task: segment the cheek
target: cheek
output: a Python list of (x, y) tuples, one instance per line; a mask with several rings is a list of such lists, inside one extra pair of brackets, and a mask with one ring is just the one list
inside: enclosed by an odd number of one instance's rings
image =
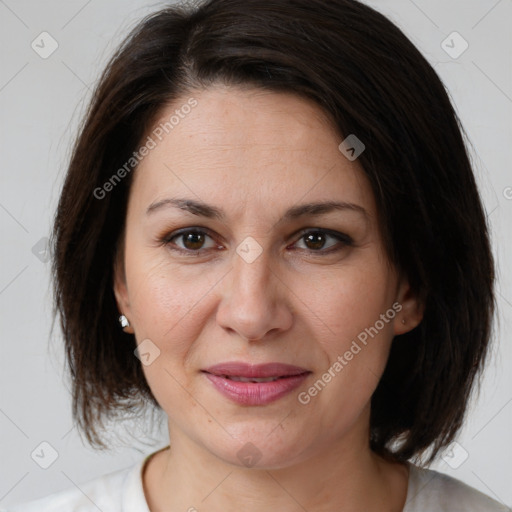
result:
[(380, 265), (368, 261), (366, 265), (344, 269), (336, 274), (335, 278), (319, 282), (315, 295), (304, 299), (321, 319), (324, 326), (322, 333), (315, 340), (325, 355), (325, 367), (319, 369), (317, 378), (302, 396), (302, 403), (309, 402), (305, 407), (322, 411), (324, 426), (338, 427), (349, 418), (355, 418), (370, 400), (385, 367), (393, 337), (393, 322), (397, 311), (392, 307), (394, 298), (394, 285), (393, 276)]
[(193, 265), (170, 265), (170, 259), (164, 250), (151, 250), (133, 251), (126, 256), (126, 276), (130, 298), (130, 307), (138, 333), (148, 337), (150, 332), (156, 339), (161, 340), (169, 334), (179, 328), (181, 324), (189, 322), (188, 317), (195, 314), (194, 310), (213, 284), (207, 273), (201, 272)]
[[(308, 286), (304, 286), (302, 292), (297, 291), (302, 300), (321, 321), (323, 327), (321, 336), (317, 341), (328, 344), (327, 350), (341, 350), (362, 332), (374, 325), (379, 319), (392, 305), (394, 297), (394, 283), (391, 274), (378, 261), (368, 258), (353, 265), (346, 265), (332, 272), (314, 276)], [(388, 322), (383, 326), (379, 324), (379, 330), (388, 338), (392, 332), (392, 323)]]
[(164, 410), (169, 411), (178, 403), (191, 412), (197, 404), (184, 389), (193, 391), (193, 375), (187, 371), (193, 364), (193, 357), (196, 347), (195, 343), (204, 327), (208, 294), (215, 282), (206, 275), (201, 276), (190, 266), (184, 272), (176, 267), (172, 268), (164, 258), (143, 259), (134, 257), (126, 264), (126, 276), (130, 293), (130, 304), (138, 343), (150, 340), (157, 348), (154, 353), (158, 354), (151, 363), (142, 367), (144, 374), (153, 394)]
[(176, 377), (185, 387), (193, 384), (193, 370), (201, 361), (200, 347), (197, 341), (213, 317), (215, 308), (215, 288), (226, 272), (219, 268), (205, 269), (204, 265), (188, 264), (179, 265), (170, 263), (170, 259), (165, 251), (133, 252), (128, 255), (126, 262), (126, 277), (130, 294), (130, 308), (133, 319), (138, 343), (148, 339), (159, 349), (159, 355), (155, 362), (143, 368), (149, 384), (155, 381), (155, 389), (161, 379), (169, 380), (169, 373)]

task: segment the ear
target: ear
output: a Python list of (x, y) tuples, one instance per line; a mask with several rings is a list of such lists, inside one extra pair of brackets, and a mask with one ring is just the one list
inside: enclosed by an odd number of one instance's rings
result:
[[(124, 258), (124, 249), (121, 247), (116, 253), (113, 272), (113, 288), (119, 313), (125, 315), (131, 325), (131, 311), (125, 273)], [(134, 333), (133, 328), (130, 326), (123, 329), (129, 333)]]
[(423, 318), (424, 312), (424, 305), (412, 290), (407, 279), (403, 276), (398, 283), (396, 298), (396, 302), (401, 305), (401, 308), (396, 316), (394, 324), (394, 334), (398, 335), (406, 333), (418, 326)]

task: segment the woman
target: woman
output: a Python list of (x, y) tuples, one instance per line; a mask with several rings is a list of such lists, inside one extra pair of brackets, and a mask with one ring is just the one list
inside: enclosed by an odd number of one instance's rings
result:
[(82, 486), (13, 509), (19, 511), (120, 510), (134, 512), (187, 510), (430, 511), (505, 511), (505, 506), (451, 478), (411, 463), (430, 462), (453, 441), (463, 422), (468, 399), (486, 359), (494, 306), (493, 265), (484, 213), (455, 112), (436, 73), (402, 32), (379, 13), (354, 0), (211, 0), (194, 9), (169, 7), (145, 19), (117, 52), (102, 76), (74, 150), (54, 224), (56, 304), (61, 320), (73, 384), (73, 414), (92, 445), (101, 447), (101, 420), (149, 401), (168, 416), (170, 446), (152, 454), (135, 466), (97, 479)]

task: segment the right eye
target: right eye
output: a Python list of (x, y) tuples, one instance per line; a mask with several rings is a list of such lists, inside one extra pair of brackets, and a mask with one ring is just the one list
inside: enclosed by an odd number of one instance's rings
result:
[[(206, 231), (195, 228), (187, 228), (170, 234), (163, 237), (162, 242), (172, 250), (183, 253), (196, 254), (203, 250), (211, 249), (219, 246)], [(212, 240), (209, 247), (203, 247), (208, 239)], [(179, 244), (180, 241), (182, 245)]]

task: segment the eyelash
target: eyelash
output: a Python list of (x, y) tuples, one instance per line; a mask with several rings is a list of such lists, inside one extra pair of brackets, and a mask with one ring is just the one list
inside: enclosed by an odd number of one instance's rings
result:
[[(343, 233), (321, 228), (311, 228), (301, 231), (297, 241), (304, 239), (305, 235), (318, 234), (327, 235), (338, 240), (341, 244), (341, 246), (334, 245), (326, 250), (322, 249), (317, 250), (309, 249), (297, 249), (304, 250), (315, 255), (327, 255), (341, 250), (345, 247), (354, 245), (351, 237)], [(169, 234), (161, 238), (160, 242), (171, 250), (189, 256), (200, 256), (206, 251), (214, 248), (201, 249), (195, 250), (182, 248), (175, 245), (172, 241), (175, 239), (191, 233), (198, 234), (203, 234), (213, 239), (208, 230), (204, 228), (185, 228)]]

